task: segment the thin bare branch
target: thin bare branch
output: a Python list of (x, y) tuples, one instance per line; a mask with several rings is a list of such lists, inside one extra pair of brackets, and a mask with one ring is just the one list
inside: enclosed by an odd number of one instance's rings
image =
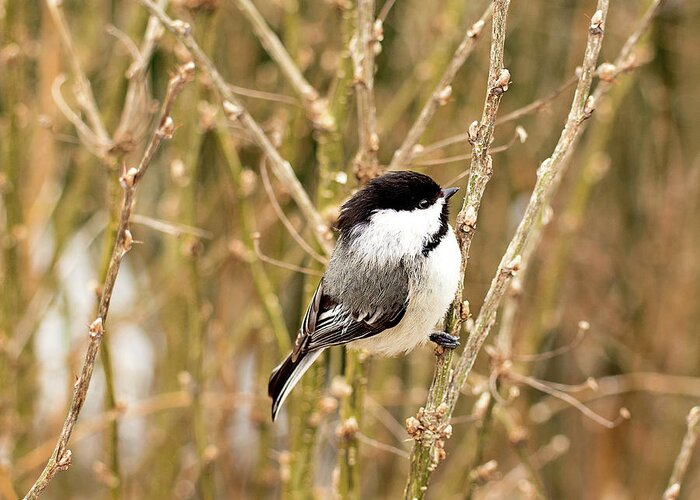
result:
[(91, 128), (99, 140), (102, 145), (109, 145), (111, 141), (101, 118), (91, 86), (80, 65), (77, 53), (75, 50), (67, 23), (61, 7), (62, 2), (59, 0), (47, 0), (47, 6), (60, 35), (61, 41), (66, 51), (73, 75), (77, 83), (77, 89), (76, 96), (79, 103), (85, 112)]
[(700, 433), (700, 407), (696, 406), (689, 411), (687, 418), (687, 430), (682, 443), (681, 448), (675, 462), (668, 486), (663, 495), (663, 500), (676, 500), (680, 493), (681, 485), (689, 464)]
[(262, 261), (275, 266), (292, 271), (313, 276), (322, 276), (324, 273), (312, 269), (288, 263), (268, 256), (263, 253), (259, 246), (260, 235), (259, 233), (255, 233), (251, 236), (253, 244), (253, 248), (257, 257)]
[(148, 227), (166, 234), (169, 234), (174, 236), (191, 235), (195, 236), (198, 238), (209, 239), (213, 239), (213, 234), (209, 231), (196, 227), (191, 226), (184, 224), (154, 218), (141, 214), (133, 214), (131, 218), (131, 222)]
[(397, 0), (386, 0), (383, 5), (377, 17), (377, 20), (381, 21), (383, 23), (386, 19), (389, 13), (393, 7), (396, 1)]
[(273, 189), (267, 171), (266, 161), (262, 161), (260, 167), (261, 177), (267, 196), (276, 214), (288, 232), (301, 248), (314, 259), (323, 264), (327, 264), (327, 259), (315, 252), (299, 233), (288, 218), (280, 206)]
[(395, 152), (388, 168), (396, 169), (409, 164), (414, 156), (414, 148), (423, 134), (438, 108), (447, 103), (451, 94), (451, 83), (459, 70), (473, 51), (485, 24), (491, 17), (492, 9), (490, 4), (479, 19), (467, 29), (462, 40), (429, 99), (424, 105), (416, 121), (412, 126), (402, 144)]
[(590, 328), (590, 324), (585, 321), (581, 321), (578, 326), (575, 338), (568, 344), (556, 349), (550, 351), (534, 354), (513, 354), (511, 357), (514, 361), (533, 362), (545, 360), (560, 356), (571, 351), (580, 345)]
[(319, 93), (306, 79), (275, 33), (270, 28), (261, 14), (250, 0), (235, 0), (236, 5), (252, 26), (255, 34), (269, 55), (277, 64), (295, 91), (303, 101), (309, 118), (316, 128), (325, 130), (335, 128), (335, 121), (327, 106), (327, 101), (319, 97)]
[(574, 86), (579, 80), (578, 76), (574, 75), (551, 93), (546, 96), (536, 100), (529, 104), (502, 116), (497, 120), (496, 125), (501, 125), (510, 121), (516, 120), (531, 113), (535, 113), (547, 107), (551, 102), (555, 100), (570, 88)]
[[(114, 141), (120, 148), (128, 151), (135, 144), (139, 143), (147, 132), (152, 110), (150, 104), (151, 97), (146, 73), (157, 42), (162, 35), (163, 29), (152, 15), (148, 21), (143, 40), (133, 57), (133, 61), (127, 72), (129, 83), (119, 123), (114, 133)], [(170, 0), (158, 0), (158, 4), (161, 8), (165, 8)], [(125, 34), (124, 39), (128, 40)]]
[(354, 160), (355, 174), (362, 185), (381, 173), (378, 163), (377, 154), (379, 147), (379, 139), (376, 127), (376, 108), (374, 98), (374, 89), (375, 55), (380, 47), (379, 43), (383, 37), (381, 20), (375, 23), (374, 18), (375, 0), (357, 0), (357, 31), (350, 43), (350, 50), (353, 62), (358, 119), (359, 149)]
[(609, 420), (599, 415), (572, 396), (560, 390), (551, 387), (551, 385), (527, 376), (521, 375), (514, 372), (508, 372), (506, 376), (511, 380), (518, 383), (526, 384), (535, 389), (550, 395), (565, 402), (578, 410), (585, 416), (599, 424), (607, 428), (613, 428), (629, 418), (629, 413), (625, 408), (621, 408), (618, 416), (616, 420)]
[(186, 83), (194, 77), (194, 63), (187, 63), (179, 68), (176, 75), (169, 81), (167, 93), (161, 109), (159, 122), (144, 152), (139, 165), (126, 171), (119, 181), (124, 192), (116, 238), (99, 302), (97, 316), (89, 327), (89, 342), (80, 375), (75, 383), (70, 408), (52, 455), (42, 473), (24, 498), (28, 500), (37, 498), (59, 470), (65, 470), (71, 466), (71, 451), (68, 447), (68, 443), (87, 395), (96, 360), (105, 331), (104, 326), (106, 322), (114, 287), (123, 257), (131, 248), (134, 242), (129, 226), (136, 187), (148, 168), (156, 151), (163, 139), (170, 139), (174, 131), (174, 124), (170, 114), (174, 102)]
[(250, 89), (230, 84), (228, 85), (235, 94), (256, 99), (272, 101), (290, 105), (300, 107), (299, 101), (295, 98), (281, 94)]
[(447, 397), (449, 407), (453, 408), (461, 388), (470, 372), (480, 348), (494, 324), (497, 310), (512, 278), (523, 265), (523, 255), (528, 256), (532, 253), (527, 248), (530, 243), (537, 240), (541, 228), (542, 214), (544, 209), (550, 202), (559, 184), (563, 168), (581, 129), (581, 124), (593, 113), (594, 103), (589, 94), (596, 63), (602, 42), (609, 0), (599, 0), (596, 13), (592, 16), (581, 73), (566, 123), (552, 155), (542, 163), (538, 171), (536, 184), (522, 220), (502, 259), (467, 342), (464, 352), (456, 366)]
[[(471, 158), (471, 153), (420, 161), (412, 161), (411, 164), (415, 166), (435, 166), (460, 161), (466, 160)], [(523, 144), (527, 138), (527, 134), (523, 128), (518, 126), (509, 141), (505, 144), (493, 147), (489, 150), (491, 155), (507, 151), (509, 149), (518, 141)], [(469, 175), (470, 171), (466, 170), (460, 174), (453, 180), (449, 181), (445, 184), (450, 185), (459, 180)]]
[[(468, 317), (468, 308), (462, 302), (463, 279), (469, 254), (469, 250), (476, 226), (477, 215), (486, 186), (493, 173), (491, 158), (489, 151), (499, 104), (510, 83), (510, 73), (504, 66), (503, 58), (506, 34), (506, 21), (510, 0), (494, 0), (493, 5), (493, 15), (489, 69), (485, 102), (480, 122), (473, 122), (468, 129), (472, 150), (469, 181), (462, 208), (457, 217), (457, 233), (462, 259), (459, 284), (455, 299), (445, 318), (445, 331), (457, 333), (461, 322)], [(435, 371), (426, 406), (419, 411), (417, 418), (413, 418), (415, 432), (408, 431), (415, 439), (411, 457), (411, 466), (404, 494), (405, 499), (424, 498), (430, 474), (444, 456), (444, 441), (448, 435), (444, 430), (449, 428), (449, 416), (442, 410), (451, 376), (452, 351), (438, 348)]]
[(283, 158), (257, 122), (253, 118), (230, 88), (215, 66), (199, 46), (192, 35), (192, 29), (189, 24), (180, 20), (173, 20), (157, 5), (150, 0), (140, 0), (143, 6), (160, 21), (162, 25), (176, 37), (188, 49), (201, 70), (206, 73), (222, 98), (222, 105), (226, 116), (230, 123), (236, 124), (240, 123), (250, 132), (255, 142), (268, 157), (274, 173), (278, 178), (289, 190), (291, 195), (310, 224), (314, 235), (324, 252), (329, 255), (333, 248), (332, 235), (327, 225), (314, 206), (308, 194), (298, 179), (289, 162)]
[(103, 142), (93, 131), (72, 109), (65, 100), (62, 93), (62, 87), (66, 80), (65, 74), (59, 74), (55, 79), (51, 88), (52, 96), (57, 106), (67, 120), (76, 128), (80, 141), (87, 149), (98, 157), (103, 159), (106, 150), (111, 144)]
[(382, 451), (388, 452), (396, 455), (402, 458), (407, 459), (409, 458), (409, 453), (406, 451), (393, 446), (374, 439), (367, 436), (360, 432), (358, 432), (357, 435), (359, 441), (370, 446)]
[[(639, 372), (598, 378), (595, 382), (595, 388), (589, 387), (589, 389), (578, 395), (578, 400), (583, 403), (633, 392), (642, 392), (651, 394), (674, 395), (683, 397), (700, 398), (700, 378), (677, 376), (651, 372)], [(547, 421), (556, 414), (570, 407), (555, 398), (545, 398), (531, 407), (529, 416), (534, 422), (543, 423)]]

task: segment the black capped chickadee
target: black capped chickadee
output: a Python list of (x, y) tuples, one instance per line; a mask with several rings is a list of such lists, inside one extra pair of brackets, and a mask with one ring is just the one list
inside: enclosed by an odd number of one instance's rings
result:
[(457, 338), (444, 332), (432, 332), (454, 298), (457, 289), (461, 262), (461, 253), (454, 233), (448, 222), (448, 200), (459, 188), (442, 188), (428, 176), (410, 171), (399, 171), (385, 174), (371, 181), (343, 205), (336, 225), (339, 236), (325, 273), (307, 309), (292, 352), (272, 373), (267, 391), (272, 400), (272, 417), (273, 421), (288, 394), (325, 348), (348, 343), (350, 348), (363, 349), (372, 354), (391, 356), (410, 351), (429, 339), (447, 348), (458, 347)]

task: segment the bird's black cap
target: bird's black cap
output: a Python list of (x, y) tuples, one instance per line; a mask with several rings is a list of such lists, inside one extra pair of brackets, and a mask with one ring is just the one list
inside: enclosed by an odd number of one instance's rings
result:
[(410, 210), (421, 208), (422, 204), (432, 205), (443, 193), (439, 185), (429, 176), (415, 172), (407, 171), (395, 171), (383, 175), (372, 180), (343, 205), (336, 227), (342, 233), (360, 224), (366, 223), (374, 212), (381, 209)]

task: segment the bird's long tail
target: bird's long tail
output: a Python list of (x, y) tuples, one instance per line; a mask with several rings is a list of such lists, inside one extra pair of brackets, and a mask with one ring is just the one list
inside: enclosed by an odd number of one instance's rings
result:
[(282, 405), (289, 393), (316, 359), (321, 354), (322, 350), (318, 350), (301, 354), (296, 361), (292, 361), (291, 354), (277, 367), (272, 372), (269, 380), (268, 389), (268, 394), (272, 399), (272, 420), (274, 421)]

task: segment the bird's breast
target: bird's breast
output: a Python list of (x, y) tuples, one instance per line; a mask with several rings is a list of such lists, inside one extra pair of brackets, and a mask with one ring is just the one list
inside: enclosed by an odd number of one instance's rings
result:
[(373, 354), (392, 356), (413, 350), (417, 346), (425, 343), (437, 324), (443, 317), (454, 297), (458, 286), (461, 258), (459, 248), (453, 231), (450, 229), (438, 246), (426, 257), (416, 263), (416, 272), (411, 279), (408, 307), (404, 316), (397, 326), (387, 330), (373, 337), (351, 343), (351, 347), (365, 349)]

